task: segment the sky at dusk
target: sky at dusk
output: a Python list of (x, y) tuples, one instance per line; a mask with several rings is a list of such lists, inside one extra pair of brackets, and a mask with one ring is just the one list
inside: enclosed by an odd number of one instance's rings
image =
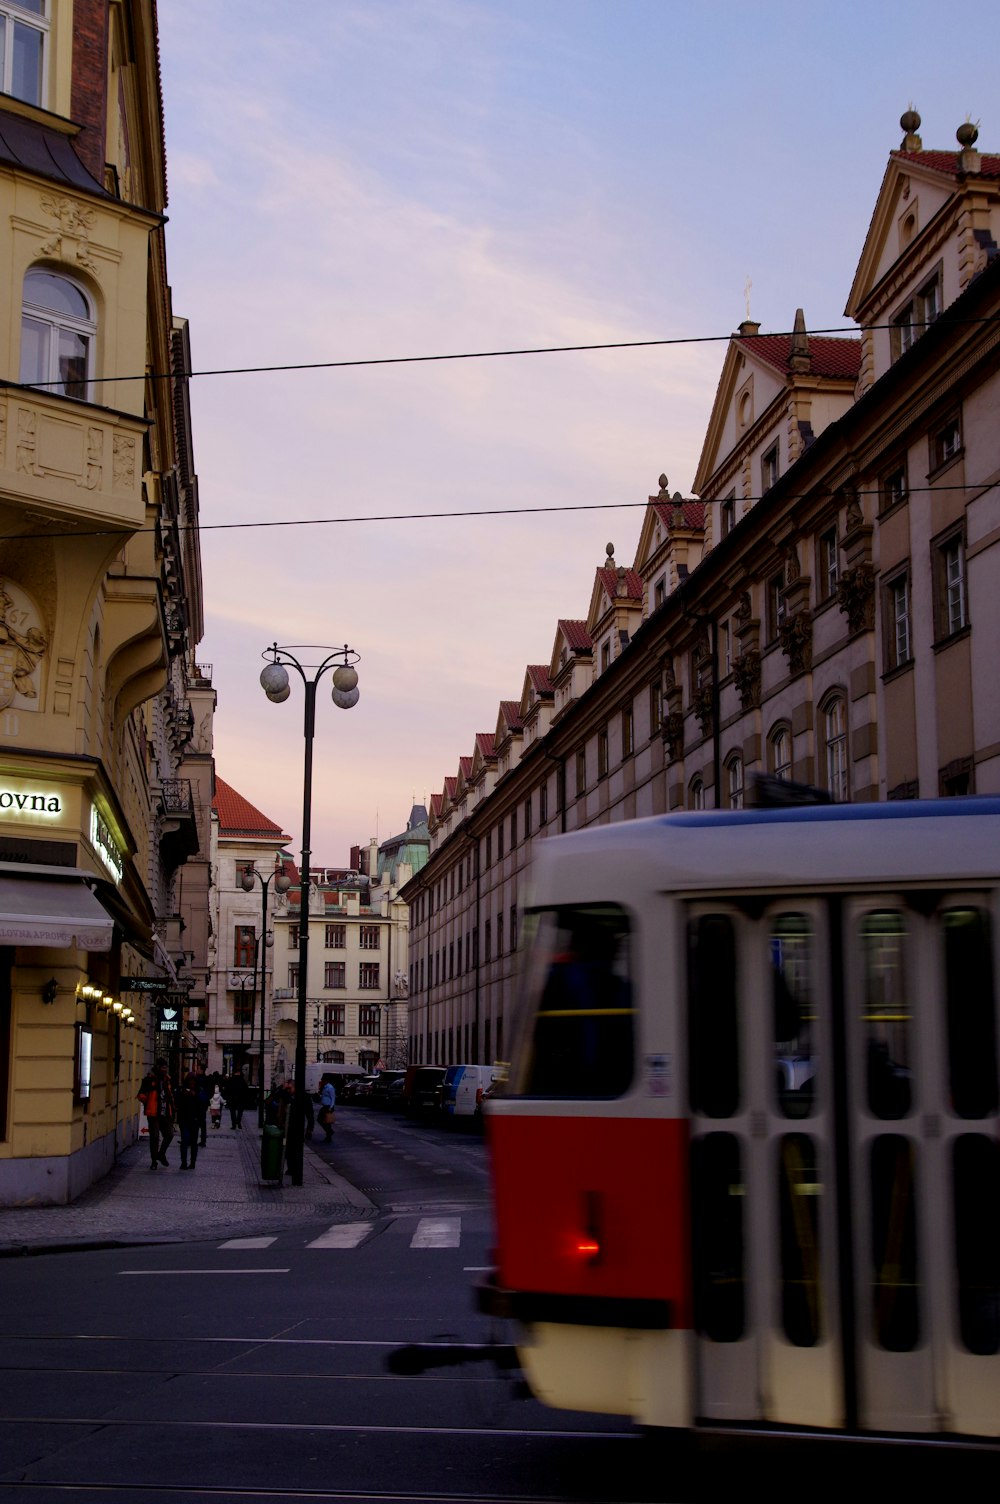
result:
[(344, 369), (199, 376), (192, 382), (193, 442), (200, 487), (206, 631), (196, 657), (213, 668), (217, 772), (301, 844), (304, 733), (301, 684), (282, 706), (267, 702), (257, 680), (268, 644), (350, 646), (359, 653), (359, 705), (341, 712), (320, 688), (314, 754), (313, 863), (346, 864), (350, 846), (395, 833), (495, 724), (500, 699), (519, 699), (527, 663), (548, 662), (559, 617), (584, 618), (608, 541), (619, 564), (632, 565), (646, 500), (664, 470), (673, 489), (689, 494), (729, 334), (750, 311), (765, 331), (788, 331), (800, 305), (810, 329), (849, 330), (842, 314), (889, 151), (900, 145), (899, 115), (913, 102), (926, 148), (956, 150), (955, 129), (969, 117), (980, 122), (980, 149), (1000, 151), (1000, 14), (980, 7), (973, 25), (947, 23), (939, 3), (654, 3), (642, 0), (310, 0), (296, 7), (255, 0), (159, 0), (169, 190), (167, 255), (175, 312), (189, 320), (194, 371), (640, 340), (699, 340), (665, 347)]

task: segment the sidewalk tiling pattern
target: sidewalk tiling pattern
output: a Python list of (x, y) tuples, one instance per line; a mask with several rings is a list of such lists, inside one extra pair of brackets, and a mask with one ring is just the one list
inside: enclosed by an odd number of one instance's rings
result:
[(123, 1150), (111, 1172), (70, 1205), (0, 1209), (0, 1255), (101, 1246), (190, 1241), (224, 1235), (264, 1234), (319, 1218), (342, 1216), (350, 1220), (377, 1215), (377, 1208), (334, 1171), (306, 1143), (302, 1187), (292, 1187), (286, 1177), (282, 1186), (261, 1181), (259, 1136), (256, 1122), (245, 1121), (241, 1129), (209, 1127), (206, 1146), (199, 1149), (195, 1170), (180, 1171), (179, 1139), (175, 1137), (167, 1152), (168, 1166), (151, 1170), (148, 1143), (144, 1140)]

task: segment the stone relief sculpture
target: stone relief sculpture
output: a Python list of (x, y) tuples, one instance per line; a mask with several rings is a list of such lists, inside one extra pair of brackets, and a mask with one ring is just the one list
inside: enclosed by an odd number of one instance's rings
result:
[(115, 433), (113, 440), (113, 482), (115, 490), (129, 490), (133, 487), (135, 478), (135, 438), (130, 435)]
[(19, 408), (17, 416), (17, 436), (16, 467), (19, 472), (34, 474), (36, 440), (35, 431), (35, 416), (31, 409)]
[[(40, 255), (75, 261), (96, 277), (99, 273), (90, 252), (89, 236), (95, 219), (94, 211), (83, 207), (68, 197), (54, 198), (48, 197), (41, 200), (42, 209), (55, 221), (56, 228), (51, 236), (40, 248)], [(76, 242), (72, 252), (64, 245), (65, 239)]]
[(0, 709), (7, 709), (18, 697), (29, 702), (37, 700), (36, 670), (47, 648), (46, 640), (38, 624), (37, 613), (27, 594), (6, 580), (0, 578)]

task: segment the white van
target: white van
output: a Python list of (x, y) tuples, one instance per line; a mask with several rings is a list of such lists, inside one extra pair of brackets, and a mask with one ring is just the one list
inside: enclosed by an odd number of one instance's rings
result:
[(449, 1067), (445, 1077), (442, 1096), (442, 1108), (446, 1117), (475, 1117), (479, 1114), (483, 1093), (494, 1080), (502, 1076), (501, 1068), (494, 1065), (461, 1064)]
[(307, 1062), (305, 1069), (305, 1083), (307, 1093), (312, 1097), (318, 1097), (320, 1090), (320, 1082), (325, 1075), (330, 1075), (338, 1092), (347, 1080), (360, 1077), (366, 1074), (364, 1070), (358, 1066), (337, 1063)]

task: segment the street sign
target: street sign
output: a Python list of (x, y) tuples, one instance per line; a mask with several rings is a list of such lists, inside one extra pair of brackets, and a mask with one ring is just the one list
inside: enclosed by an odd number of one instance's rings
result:
[(195, 978), (172, 979), (165, 977), (125, 977), (120, 980), (119, 990), (123, 992), (129, 991), (150, 993), (185, 992), (189, 991), (196, 985)]

